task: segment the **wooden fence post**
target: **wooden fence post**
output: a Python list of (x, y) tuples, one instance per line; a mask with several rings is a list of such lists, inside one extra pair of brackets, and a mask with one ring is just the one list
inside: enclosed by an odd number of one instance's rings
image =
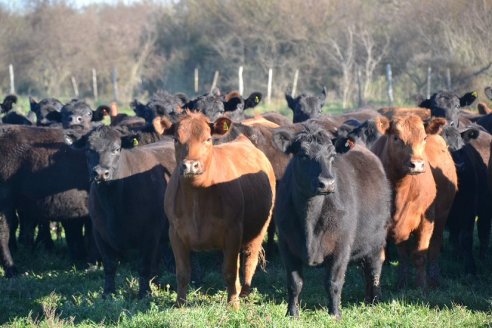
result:
[(393, 90), (392, 72), (391, 68), (391, 64), (387, 64), (386, 69), (386, 73), (387, 77), (388, 87), (387, 91), (389, 100), (389, 105), (392, 106), (394, 101)]
[(446, 82), (448, 91), (451, 91), (452, 88), (451, 77), (450, 69), (448, 67), (446, 70)]
[(272, 84), (273, 73), (273, 69), (271, 68), (269, 68), (268, 75), (268, 81), (267, 98), (267, 103), (270, 104), (271, 102)]
[(299, 73), (299, 69), (296, 69), (294, 76), (293, 84), (291, 93), (291, 97), (295, 97), (297, 86)]
[(71, 76), (71, 81), (75, 97), (78, 98), (79, 98), (79, 93), (78, 86), (76, 80), (74, 76)]
[(97, 73), (95, 68), (93, 68), (92, 71), (92, 75), (93, 93), (95, 101), (99, 100), (98, 99), (98, 95), (97, 80)]
[(11, 94), (15, 94), (15, 90), (14, 75), (14, 71), (13, 66), (11, 63), (9, 66), (10, 85), (10, 92)]
[(216, 87), (218, 83), (219, 77), (219, 71), (215, 71), (213, 80), (212, 85), (210, 89), (210, 92), (211, 94)]
[(113, 93), (113, 100), (116, 102), (118, 102), (119, 95), (118, 94), (118, 83), (117, 85), (118, 73), (116, 67), (113, 67), (112, 74)]
[(431, 78), (432, 70), (430, 66), (429, 65), (427, 72), (427, 95), (426, 93), (427, 99), (430, 99), (431, 93)]
[(356, 73), (357, 77), (358, 93), (358, 106), (359, 108), (363, 106), (363, 102), (362, 87), (361, 71), (359, 67), (357, 67), (357, 71)]
[(244, 92), (243, 74), (243, 66), (239, 66), (238, 75), (238, 80), (239, 94), (242, 96)]
[(194, 73), (194, 90), (195, 94), (198, 94), (199, 90), (199, 69), (196, 67), (195, 66)]

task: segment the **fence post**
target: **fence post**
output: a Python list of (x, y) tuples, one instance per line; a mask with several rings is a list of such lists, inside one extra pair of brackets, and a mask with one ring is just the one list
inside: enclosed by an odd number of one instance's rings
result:
[(11, 94), (15, 94), (14, 74), (14, 72), (13, 66), (11, 63), (9, 66), (10, 84), (10, 92)]
[(293, 84), (291, 93), (291, 97), (294, 97), (296, 93), (298, 78), (299, 73), (299, 69), (296, 69), (294, 76)]
[(195, 94), (198, 94), (199, 90), (199, 69), (196, 67), (195, 66), (194, 73), (194, 88)]
[(113, 67), (112, 74), (113, 93), (113, 100), (116, 102), (118, 102), (119, 95), (118, 94), (118, 83), (117, 85), (118, 73), (116, 67)]
[(215, 89), (218, 83), (219, 75), (219, 71), (215, 71), (213, 80), (212, 85), (210, 91), (210, 93), (212, 93), (214, 89)]
[(74, 76), (71, 76), (71, 81), (75, 97), (78, 98), (79, 98), (79, 92), (76, 80)]
[(273, 69), (271, 68), (269, 68), (268, 75), (268, 81), (267, 98), (267, 103), (270, 104), (271, 102), (272, 85)]
[(446, 70), (446, 77), (447, 87), (448, 91), (451, 91), (452, 88), (451, 77), (450, 69), (448, 67)]
[(426, 93), (427, 99), (430, 99), (431, 93), (431, 78), (432, 70), (430, 66), (429, 65), (427, 72), (427, 95)]
[(97, 73), (95, 68), (93, 68), (92, 71), (92, 75), (93, 93), (95, 101), (99, 100), (98, 99), (97, 79)]
[(238, 74), (239, 90), (239, 94), (242, 95), (243, 95), (244, 91), (243, 74), (243, 66), (239, 66)]
[(361, 71), (359, 67), (357, 67), (357, 73), (356, 71), (357, 76), (358, 94), (358, 106), (359, 108), (363, 106), (363, 102), (362, 87)]
[(391, 68), (391, 64), (387, 64), (386, 68), (386, 72), (388, 85), (388, 91), (387, 89), (389, 101), (389, 105), (392, 106), (394, 101), (393, 90), (392, 72)]

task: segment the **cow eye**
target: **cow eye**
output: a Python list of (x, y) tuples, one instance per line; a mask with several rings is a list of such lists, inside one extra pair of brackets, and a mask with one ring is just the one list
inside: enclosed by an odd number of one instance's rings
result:
[(113, 154), (116, 154), (120, 152), (121, 148), (114, 148), (112, 151)]
[(212, 141), (212, 137), (208, 137), (210, 138), (207, 138), (205, 142), (211, 142)]
[(85, 115), (89, 116), (92, 116), (92, 112), (89, 112)]

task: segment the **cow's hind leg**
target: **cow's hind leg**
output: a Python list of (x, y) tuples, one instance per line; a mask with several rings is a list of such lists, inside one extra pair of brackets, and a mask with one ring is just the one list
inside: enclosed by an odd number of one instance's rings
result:
[(257, 238), (243, 248), (244, 263), (243, 269), (244, 275), (244, 283), (241, 290), (240, 296), (245, 297), (249, 295), (251, 291), (251, 287), (252, 279), (256, 270), (259, 260), (260, 256), (263, 256), (262, 251), (262, 238)]
[(382, 267), (385, 258), (385, 254), (384, 247), (379, 250), (377, 250), (363, 259), (362, 263), (362, 267), (364, 272), (366, 287), (365, 302), (371, 304), (379, 301), (381, 297), (381, 290), (380, 283)]
[(236, 310), (239, 309), (239, 292), (241, 287), (239, 279), (240, 249), (241, 238), (239, 234), (229, 233), (225, 241), (223, 252), (224, 258), (223, 267), (223, 271), (224, 277), (227, 287), (228, 295), (228, 299), (227, 299), (229, 306)]
[(9, 214), (14, 212), (12, 211), (9, 213), (2, 211), (0, 214), (0, 255), (1, 263), (4, 269), (5, 273), (5, 277), (9, 278), (14, 276), (18, 274), (16, 267), (12, 258), (9, 246), (9, 241), (10, 237), (15, 238), (15, 236), (10, 236), (10, 230), (9, 225), (10, 221)]
[(183, 306), (186, 302), (187, 291), (191, 278), (191, 271), (190, 250), (181, 240), (174, 229), (171, 226), (169, 229), (169, 236), (176, 263), (177, 294), (176, 306)]
[(288, 306), (287, 315), (295, 317), (299, 317), (299, 296), (302, 290), (304, 278), (303, 277), (303, 266), (302, 261), (293, 255), (288, 248), (288, 246), (279, 238), (279, 248), (284, 265), (286, 270), (287, 276), (288, 302)]

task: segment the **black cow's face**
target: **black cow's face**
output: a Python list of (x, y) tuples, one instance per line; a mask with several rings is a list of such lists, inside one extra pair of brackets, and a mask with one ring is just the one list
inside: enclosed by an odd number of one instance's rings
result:
[(304, 94), (294, 98), (287, 94), (285, 96), (289, 107), (293, 112), (293, 123), (303, 122), (311, 118), (314, 118), (320, 115), (326, 99), (326, 88), (323, 88), (323, 93), (319, 96), (309, 96)]
[(82, 129), (87, 130), (91, 128), (91, 124), (93, 116), (93, 112), (89, 105), (82, 101), (74, 100), (64, 106), (61, 110), (62, 122), (63, 128), (68, 129)]
[(61, 102), (54, 98), (50, 98), (44, 99), (37, 103), (33, 98), (30, 98), (30, 110), (36, 114), (37, 124), (42, 126), (46, 126), (55, 123), (61, 123), (61, 117), (60, 112), (63, 106)]
[(214, 121), (220, 117), (224, 115), (225, 111), (223, 99), (220, 95), (212, 94), (206, 94), (208, 95), (201, 96), (189, 102), (187, 106), (191, 111), (198, 112), (202, 113), (209, 118), (210, 121)]
[(450, 125), (454, 125), (458, 124), (458, 117), (460, 108), (468, 106), (474, 102), (477, 97), (477, 92), (469, 92), (460, 97), (454, 93), (445, 91), (439, 91), (431, 96), (431, 98), (425, 100), (419, 104), (419, 107), (428, 108), (431, 110), (432, 116), (437, 117), (441, 117), (446, 118)]
[(355, 139), (359, 139), (369, 148), (383, 135), (377, 127), (377, 122), (373, 120), (367, 120), (359, 126), (352, 130), (348, 135)]

